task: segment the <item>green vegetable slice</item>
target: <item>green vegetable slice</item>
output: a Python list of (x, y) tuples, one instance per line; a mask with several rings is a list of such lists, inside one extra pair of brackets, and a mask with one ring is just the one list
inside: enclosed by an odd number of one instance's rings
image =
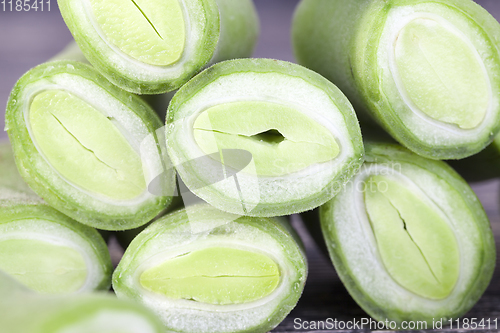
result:
[(8, 142), (0, 142), (0, 206), (0, 269), (25, 286), (39, 293), (50, 294), (63, 294), (109, 289), (112, 269), (110, 256), (105, 242), (96, 230), (80, 224), (46, 205), (25, 184), (15, 167), (13, 152)]
[[(205, 153), (209, 154), (220, 149), (241, 149), (251, 152), (254, 160), (256, 173), (263, 176), (280, 176), (302, 170), (314, 164), (328, 162), (338, 156), (340, 149), (333, 135), (324, 127), (292, 108), (275, 103), (247, 101), (222, 104), (208, 108), (197, 117), (193, 126), (196, 143)], [(284, 165), (289, 165), (287, 169), (268, 162), (274, 159), (279, 160)], [(237, 168), (237, 166), (226, 163), (230, 167)], [(305, 127), (309, 131), (302, 131)]]
[(91, 64), (116, 85), (127, 91), (140, 94), (158, 94), (176, 90), (208, 64), (228, 59), (251, 56), (256, 43), (259, 29), (257, 13), (251, 0), (129, 0), (125, 1), (113, 0), (58, 0), (59, 9), (68, 27), (85, 56)]
[(146, 305), (161, 315), (167, 330), (181, 332), (267, 332), (279, 324), (297, 303), (303, 288), (307, 273), (307, 265), (302, 248), (296, 242), (296, 236), (285, 222), (269, 218), (242, 217), (220, 211), (206, 204), (188, 207), (170, 214), (154, 222), (131, 242), (113, 276), (113, 288), (119, 297), (134, 299)]
[(2, 314), (0, 318), (0, 327), (8, 333), (86, 333), (90, 332), (111, 333), (157, 333), (164, 332), (164, 327), (155, 315), (138, 304), (117, 299), (111, 295), (94, 293), (95, 294), (55, 296), (36, 294), (25, 288), (2, 271), (0, 271), (0, 310)]
[[(152, 109), (141, 99), (114, 86), (89, 66), (74, 61), (59, 61), (44, 64), (32, 69), (21, 78), (12, 91), (6, 114), (6, 129), (12, 141), (17, 163), (22, 176), (35, 192), (56, 209), (82, 223), (105, 230), (123, 230), (138, 227), (150, 221), (169, 205), (175, 186), (174, 171), (166, 168), (169, 164), (160, 148), (156, 130), (163, 126)], [(148, 186), (154, 179), (161, 190), (156, 194), (148, 192)]]
[(486, 215), (477, 198), (468, 184), (443, 162), (428, 160), (418, 156), (395, 144), (366, 144), (366, 162), (344, 191), (319, 209), (321, 226), (329, 253), (340, 277), (351, 295), (366, 312), (377, 320), (388, 320), (400, 323), (404, 321), (425, 321), (430, 324), (442, 318), (458, 318), (467, 312), (481, 296), (489, 283), (493, 273), (496, 254), (493, 235)]
[[(142, 95), (140, 96), (145, 102), (149, 104), (158, 115), (161, 119), (165, 119), (166, 111), (169, 103), (175, 92), (176, 91), (172, 91), (167, 93), (154, 95)], [(67, 45), (58, 53), (56, 55), (49, 59), (49, 61), (53, 61), (68, 60), (81, 62), (86, 64), (90, 64), (83, 54), (76, 42), (72, 41)]]
[(358, 123), (351, 106), (343, 94), (334, 86), (322, 77), (297, 65), (269, 59), (230, 60), (217, 64), (198, 75), (178, 91), (170, 103), (167, 113), (167, 147), (169, 155), (187, 187), (198, 196), (217, 208), (228, 212), (252, 216), (278, 216), (300, 212), (316, 207), (335, 195), (356, 171), (362, 161), (363, 149)]
[(500, 130), (500, 50), (496, 42), (500, 37), (500, 25), (489, 13), (471, 0), (434, 1), (406, 0), (356, 0), (350, 1), (302, 0), (296, 11), (292, 30), (294, 49), (298, 62), (322, 74), (336, 84), (346, 93), (359, 115), (367, 121), (373, 119), (400, 143), (419, 155), (433, 159), (461, 159), (476, 154), (485, 148)]

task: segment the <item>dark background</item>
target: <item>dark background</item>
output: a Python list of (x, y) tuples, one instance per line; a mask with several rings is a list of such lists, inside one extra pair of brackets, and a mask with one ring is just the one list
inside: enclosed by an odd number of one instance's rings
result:
[[(0, 128), (4, 128), (4, 110), (10, 91), (18, 79), (29, 69), (47, 60), (60, 51), (72, 38), (59, 13), (56, 0), (51, 0), (51, 11), (39, 12), (4, 12), (0, 1), (0, 109)], [(325, 320), (329, 318), (348, 320), (364, 318), (368, 317), (349, 296), (336, 275), (329, 260), (320, 253), (307, 234), (301, 231), (306, 246), (310, 265), (310, 275), (302, 298), (297, 307), (275, 331), (280, 332), (300, 332), (293, 329), (293, 319), (298, 318), (305, 320)], [(254, 0), (260, 16), (261, 24), (261, 35), (254, 56), (294, 61), (290, 40), (290, 29), (292, 14), (299, 0)], [(500, 187), (500, 182), (496, 180), (472, 185), (489, 215), (498, 245), (500, 245), (500, 220), (498, 191)], [(500, 317), (500, 270), (498, 267), (490, 286), (477, 305), (466, 315), (470, 318), (483, 318), (492, 320)], [(476, 1), (500, 20), (500, 0), (480, 0)], [(0, 130), (0, 139), (7, 139), (7, 134)], [(300, 222), (296, 216), (294, 224), (300, 228)]]

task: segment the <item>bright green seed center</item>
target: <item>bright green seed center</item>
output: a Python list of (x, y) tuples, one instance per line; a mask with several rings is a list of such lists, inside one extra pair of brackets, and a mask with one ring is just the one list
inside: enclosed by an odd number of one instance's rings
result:
[(459, 248), (453, 232), (449, 226), (439, 213), (418, 195), (397, 181), (381, 176), (371, 176), (367, 181), (367, 188), (365, 192), (365, 202), (368, 215), (382, 261), (387, 270), (397, 283), (408, 290), (418, 295), (431, 299), (443, 299), (451, 293), (458, 279), (459, 273)]
[(171, 299), (185, 299), (205, 303), (220, 305), (237, 304), (251, 302), (263, 298), (276, 289), (280, 280), (280, 273), (277, 264), (269, 257), (259, 253), (227, 247), (212, 247), (196, 251), (168, 260), (157, 266), (146, 270), (140, 277), (140, 282), (143, 287), (153, 292), (162, 294)]
[(178, 0), (90, 0), (91, 7), (96, 21), (104, 33), (108, 41), (118, 47), (121, 51), (135, 59), (148, 64), (160, 66), (167, 66), (177, 61), (181, 58), (185, 45), (185, 24), (182, 9)]
[(400, 32), (395, 47), (395, 55), (398, 70), (404, 86), (411, 100), (422, 112), (434, 119), (445, 123), (454, 124), (463, 129), (472, 129), (478, 126), (484, 120), (489, 104), (490, 89), (488, 83), (488, 78), (476, 50), (460, 36), (434, 20), (421, 18), (411, 21)]
[(256, 101), (247, 101), (222, 104), (212, 107), (201, 113), (196, 119), (194, 125), (194, 138), (201, 149), (208, 154), (225, 149), (242, 149), (251, 153), (255, 164), (256, 173), (263, 176), (280, 176), (299, 171), (313, 164), (331, 161), (339, 154), (340, 148), (332, 134), (323, 126), (293, 108), (280, 104)]
[(8, 273), (30, 288), (38, 292), (54, 294), (59, 293), (69, 293), (77, 291), (84, 285), (87, 275), (87, 268), (83, 257), (79, 252), (67, 246), (55, 245), (45, 241), (29, 239), (12, 239), (0, 241), (0, 270), (4, 271)]
[(144, 192), (146, 188), (146, 183), (141, 160), (139, 155), (131, 146), (122, 134), (108, 118), (81, 99), (67, 92), (58, 90), (49, 90), (36, 95), (31, 105), (29, 116), (33, 138), (47, 160), (67, 181), (93, 193), (101, 195), (117, 200), (127, 200), (135, 198)]

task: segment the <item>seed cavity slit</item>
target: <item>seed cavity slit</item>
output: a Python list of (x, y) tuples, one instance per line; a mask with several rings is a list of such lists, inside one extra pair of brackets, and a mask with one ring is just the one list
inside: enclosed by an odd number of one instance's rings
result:
[(159, 37), (159, 38), (163, 40), (163, 38), (157, 30), (153, 24), (147, 16), (134, 0), (131, 0), (132, 2), (141, 13), (151, 26)]
[(119, 177), (119, 179), (121, 179), (129, 183), (138, 188), (141, 188), (134, 183), (130, 183), (126, 178), (121, 171), (115, 168), (108, 164), (97, 156), (95, 152), (91, 149), (82, 144), (82, 142), (63, 124), (61, 120), (59, 120), (57, 116), (52, 113), (51, 114), (54, 118), (69, 135), (74, 138), (75, 141), (84, 149), (89, 152), (100, 162), (114, 171)]
[(304, 143), (315, 144), (323, 146), (328, 147), (328, 145), (324, 143), (320, 142), (303, 140), (292, 140), (288, 138), (282, 134), (277, 129), (273, 129), (253, 135), (248, 135), (231, 133), (218, 130), (194, 127), (195, 130), (215, 133), (229, 135), (234, 135), (239, 137), (251, 139), (257, 141), (264, 142), (269, 144), (276, 145), (284, 141), (289, 141), (295, 143)]
[(118, 170), (109, 165), (104, 161), (99, 158), (95, 153), (94, 151), (87, 147), (82, 144), (80, 140), (78, 140), (78, 138), (66, 128), (64, 124), (53, 114), (52, 115), (54, 118), (69, 135), (71, 135), (80, 146), (95, 156), (95, 158), (99, 160), (102, 163), (112, 169), (116, 172), (118, 173)]
[(270, 129), (270, 130), (251, 136), (251, 138), (252, 138), (259, 141), (263, 141), (267, 143), (276, 144), (278, 144), (285, 140), (285, 137), (276, 129)]
[(415, 241), (412, 236), (410, 232), (408, 231), (406, 222), (401, 213), (394, 205), (389, 198), (385, 197), (387, 198), (389, 203), (394, 209), (397, 213), (403, 225), (403, 228), (407, 234), (410, 239), (416, 247), (420, 253), (431, 273), (434, 278), (439, 285), (441, 282), (436, 275), (428, 261), (419, 245)]

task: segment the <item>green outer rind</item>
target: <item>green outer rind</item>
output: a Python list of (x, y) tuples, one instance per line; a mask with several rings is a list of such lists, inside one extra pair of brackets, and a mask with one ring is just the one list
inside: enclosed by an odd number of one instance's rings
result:
[[(145, 308), (135, 303), (124, 300), (119, 300), (108, 294), (103, 293), (57, 296), (39, 295), (30, 291), (0, 270), (0, 310), (2, 314), (0, 318), (0, 327), (10, 333), (52, 333), (57, 332), (69, 326), (81, 325), (88, 318), (106, 311), (123, 312), (124, 320), (131, 314), (139, 316), (153, 328), (155, 333), (164, 333), (164, 328), (158, 318)], [(108, 327), (110, 321), (101, 321), (99, 332), (109, 332)]]
[[(292, 30), (292, 37), (295, 55), (298, 62), (322, 74), (340, 87), (347, 95), (361, 118), (367, 119), (368, 114), (373, 119), (402, 144), (419, 155), (433, 159), (461, 159), (477, 153), (486, 147), (500, 130), (500, 113), (497, 109), (494, 121), (482, 131), (480, 136), (475, 142), (456, 146), (433, 145), (423, 142), (406, 128), (379, 87), (379, 73), (376, 64), (378, 43), (387, 13), (392, 7), (430, 2), (443, 4), (458, 11), (471, 18), (476, 20), (483, 30), (485, 37), (497, 51), (496, 63), (500, 65), (500, 50), (498, 46), (500, 41), (500, 29), (497, 21), (481, 7), (472, 1), (466, 0), (392, 0), (388, 2), (380, 0), (373, 1), (367, 0), (334, 1), (328, 0), (302, 0), (295, 13)], [(498, 77), (492, 77), (498, 87), (500, 82)]]
[[(174, 164), (179, 161), (177, 155), (184, 154), (176, 149), (176, 142), (172, 138), (173, 132), (173, 124), (180, 119), (176, 115), (177, 110), (182, 108), (183, 103), (189, 100), (205, 87), (220, 77), (232, 74), (248, 72), (263, 73), (277, 73), (301, 79), (329, 95), (332, 101), (343, 115), (354, 151), (354, 156), (346, 162), (336, 178), (332, 179), (330, 183), (307, 200), (301, 199), (284, 203), (268, 204), (259, 203), (245, 215), (265, 217), (283, 216), (310, 210), (323, 204), (332, 198), (342, 189), (344, 184), (355, 174), (363, 162), (364, 149), (358, 121), (350, 103), (339, 89), (320, 75), (301, 66), (287, 62), (268, 59), (238, 59), (219, 63), (207, 69), (192, 79), (178, 91), (170, 103), (167, 112), (166, 126), (167, 130), (167, 147), (169, 155)], [(177, 170), (188, 187), (191, 181), (198, 184), (197, 189), (190, 188), (194, 193), (209, 203), (227, 212), (240, 213), (233, 207), (241, 202), (217, 191), (203, 183), (203, 175), (199, 175), (185, 163), (182, 165), (176, 165)]]
[[(366, 121), (369, 117), (361, 96), (355, 82), (351, 61), (350, 53), (353, 48), (353, 40), (357, 31), (357, 25), (372, 0), (302, 0), (296, 8), (292, 22), (291, 37), (294, 55), (298, 63), (319, 73), (334, 83), (349, 99), (357, 113), (360, 121)], [(321, 30), (316, 26), (320, 21), (322, 25)]]
[[(82, 192), (76, 198), (68, 192), (74, 191), (74, 187), (69, 184), (56, 173), (37, 150), (30, 136), (24, 119), (23, 108), (29, 101), (21, 100), (26, 86), (40, 80), (50, 80), (51, 76), (63, 73), (78, 76), (92, 82), (128, 108), (133, 113), (140, 118), (153, 136), (158, 141), (155, 131), (163, 125), (153, 110), (141, 99), (114, 86), (90, 66), (78, 62), (68, 61), (60, 61), (42, 64), (29, 71), (17, 82), (10, 95), (6, 112), (6, 129), (12, 144), (19, 172), (30, 187), (50, 205), (63, 213), (84, 224), (104, 230), (123, 230), (138, 227), (150, 221), (164, 209), (168, 206), (173, 198), (167, 196), (153, 197), (131, 208), (123, 206), (107, 204), (106, 211), (100, 211), (89, 207), (89, 205), (99, 201)], [(57, 184), (48, 179), (39, 172), (38, 168), (43, 168), (43, 172), (57, 180)], [(170, 185), (175, 183), (173, 172), (170, 181)]]
[[(29, 203), (21, 202), (17, 204), (9, 201), (4, 201), (0, 200), (0, 208), (1, 212), (0, 219), (0, 225), (5, 224), (23, 219), (40, 219), (55, 224), (72, 231), (82, 238), (85, 242), (89, 244), (98, 260), (98, 265), (101, 270), (101, 277), (98, 284), (92, 290), (109, 290), (111, 283), (111, 277), (113, 269), (109, 252), (107, 246), (102, 237), (96, 230), (92, 228), (79, 223), (75, 221), (43, 203)], [(17, 232), (21, 232), (19, 229)]]
[[(266, 321), (255, 323), (255, 325), (246, 329), (230, 332), (268, 332), (278, 325), (296, 305), (302, 293), (307, 276), (307, 262), (304, 249), (299, 237), (287, 222), (272, 218), (259, 218), (242, 216), (230, 222), (250, 226), (270, 235), (283, 246), (283, 251), (287, 256), (288, 263), (298, 272), (298, 279), (294, 283), (289, 295), (268, 315)], [(190, 223), (187, 211), (183, 209), (167, 215), (152, 224), (138, 235), (130, 244), (117, 268), (113, 274), (113, 288), (119, 297), (128, 298), (142, 302), (143, 297), (137, 287), (129, 285), (126, 280), (132, 275), (142, 262), (137, 262), (141, 248), (146, 246), (148, 242), (153, 242), (162, 234), (172, 232)], [(190, 210), (189, 217), (199, 213), (205, 218), (213, 221), (222, 220), (232, 220), (234, 215), (220, 211), (206, 204), (199, 204), (188, 208)], [(223, 224), (219, 227), (211, 228), (202, 232), (217, 235), (223, 235), (227, 233)], [(199, 333), (203, 329), (199, 327), (189, 331), (181, 331), (186, 333), (191, 332)], [(173, 325), (166, 323), (168, 331), (177, 331)], [(244, 316), (244, 310), (240, 310), (237, 318)], [(193, 236), (185, 235), (188, 239)], [(226, 237), (231, 238), (231, 233)]]
[(352, 297), (369, 315), (379, 321), (392, 320), (399, 322), (424, 320), (429, 324), (441, 318), (457, 318), (463, 315), (474, 306), (486, 289), (492, 277), (495, 267), (496, 255), (495, 242), (487, 216), (477, 197), (469, 186), (455, 171), (444, 162), (429, 160), (413, 154), (398, 145), (388, 144), (366, 144), (366, 161), (380, 163), (398, 161), (413, 164), (435, 174), (461, 194), (471, 212), (475, 216), (478, 229), (482, 237), (483, 246), (481, 271), (477, 272), (475, 280), (468, 288), (469, 292), (467, 296), (452, 312), (425, 317), (418, 313), (410, 313), (400, 309), (384, 309), (378, 306), (376, 302), (359, 287), (354, 272), (350, 269), (341, 247), (336, 244), (340, 244), (333, 221), (331, 220), (335, 204), (335, 199), (331, 200), (320, 208), (320, 217), (323, 234), (332, 261), (341, 280)]

